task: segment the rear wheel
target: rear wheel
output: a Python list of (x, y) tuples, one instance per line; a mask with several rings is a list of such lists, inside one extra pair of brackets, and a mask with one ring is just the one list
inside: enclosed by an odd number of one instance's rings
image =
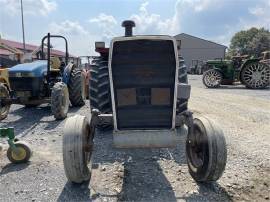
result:
[(221, 85), (222, 79), (222, 74), (218, 71), (214, 69), (210, 69), (212, 70), (209, 70), (205, 72), (204, 72), (202, 80), (203, 80), (203, 83), (206, 87), (211, 88), (217, 88)]
[(2, 99), (10, 98), (10, 96), (8, 88), (2, 83), (0, 83), (0, 120), (1, 120), (5, 119), (8, 115), (10, 108), (10, 104), (5, 104), (1, 102), (1, 98)]
[(91, 169), (89, 164), (92, 155), (93, 137), (95, 130), (89, 126), (89, 121), (83, 116), (77, 115), (67, 119), (64, 127), (63, 146), (63, 158), (65, 173), (68, 180), (75, 183), (81, 183), (90, 179), (91, 175)]
[[(91, 110), (96, 109), (98, 109), (101, 113), (105, 114), (109, 114), (112, 113), (111, 97), (110, 90), (109, 74), (108, 69), (108, 61), (104, 58), (100, 56), (101, 57), (96, 57), (93, 61), (92, 68), (90, 71), (89, 98)], [(103, 130), (110, 130), (112, 127), (112, 125), (103, 122), (99, 124), (98, 123), (97, 128)]]
[(257, 89), (262, 89), (267, 87), (270, 83), (270, 66), (266, 64), (259, 62), (253, 62), (244, 66), (241, 72), (241, 75), (240, 75), (242, 83), (248, 88)]
[[(184, 60), (180, 60), (179, 64), (178, 81), (179, 83), (183, 83), (187, 84), (188, 82), (187, 72), (187, 68), (184, 62)], [(181, 114), (182, 113), (188, 109), (188, 99), (178, 99), (177, 102), (177, 114)]]
[(96, 57), (93, 61), (91, 72), (89, 88), (89, 95), (90, 105), (91, 109), (97, 109), (102, 113), (112, 113), (111, 99), (110, 94), (110, 85), (109, 78), (108, 65), (108, 61), (106, 60), (102, 57)]
[(68, 112), (69, 106), (69, 94), (68, 89), (65, 83), (61, 82), (57, 82), (53, 87), (51, 94), (51, 109), (55, 119), (60, 120), (66, 118)]
[(73, 67), (70, 75), (70, 79), (68, 84), (69, 94), (69, 98), (72, 105), (73, 106), (83, 106), (85, 103), (86, 96), (85, 93), (85, 79), (83, 75), (82, 76), (82, 72), (79, 68)]
[(194, 118), (194, 125), (193, 134), (189, 133), (187, 138), (186, 147), (187, 161), (190, 173), (194, 180), (201, 182), (214, 181), (218, 180), (222, 175), (226, 165), (227, 157), (227, 152), (225, 138), (221, 129), (212, 121), (204, 117)]

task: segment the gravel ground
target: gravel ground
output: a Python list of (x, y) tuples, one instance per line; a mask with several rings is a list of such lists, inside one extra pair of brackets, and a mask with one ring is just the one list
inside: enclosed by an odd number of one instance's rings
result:
[[(224, 174), (218, 182), (209, 184), (199, 184), (192, 180), (188, 172), (185, 156), (185, 137), (182, 137), (182, 142), (176, 149), (134, 150), (122, 150), (112, 148), (112, 132), (97, 132), (95, 139), (95, 146), (92, 163), (92, 177), (90, 183), (75, 185), (68, 183), (64, 174), (62, 159), (62, 133), (64, 121), (55, 121), (50, 112), (50, 108), (46, 105), (31, 109), (26, 109), (18, 105), (13, 105), (9, 117), (0, 123), (1, 127), (11, 126), (15, 128), (17, 136), (29, 143), (33, 151), (33, 155), (29, 164), (17, 165), (10, 164), (7, 159), (5, 153), (7, 146), (6, 142), (1, 141), (4, 145), (4, 150), (0, 157), (0, 201), (141, 201), (269, 201), (270, 191), (270, 90), (247, 90), (240, 85), (220, 88), (221, 89), (207, 89), (202, 85), (200, 76), (190, 76), (189, 80), (192, 86), (192, 94), (189, 105), (196, 114), (203, 114), (217, 121), (225, 132), (228, 148), (228, 162)], [(69, 115), (80, 114), (85, 115), (89, 114), (89, 106), (87, 105), (79, 109), (71, 109)]]

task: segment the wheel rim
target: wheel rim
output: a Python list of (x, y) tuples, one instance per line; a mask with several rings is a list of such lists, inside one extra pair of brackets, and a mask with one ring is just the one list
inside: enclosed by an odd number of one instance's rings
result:
[(204, 78), (205, 84), (210, 87), (213, 87), (218, 86), (221, 82), (222, 77), (220, 73), (218, 71), (212, 70), (210, 70), (206, 72)]
[(195, 125), (194, 128), (193, 134), (189, 134), (188, 145), (187, 150), (187, 154), (189, 158), (189, 160), (193, 167), (197, 169), (203, 167), (204, 164), (207, 146), (207, 139), (204, 134), (199, 127)]
[(245, 68), (243, 74), (243, 81), (251, 87), (254, 88), (260, 88), (266, 86), (268, 83), (269, 85), (270, 77), (270, 68), (268, 68), (268, 66), (262, 63), (252, 63)]
[(6, 104), (2, 104), (2, 99), (5, 98), (9, 98), (9, 94), (7, 90), (7, 89), (2, 86), (0, 88), (0, 115), (6, 115), (8, 113), (10, 106), (11, 105)]
[(12, 150), (11, 154), (12, 158), (16, 161), (20, 161), (25, 159), (27, 154), (25, 149), (23, 147), (19, 147), (17, 145), (15, 150)]

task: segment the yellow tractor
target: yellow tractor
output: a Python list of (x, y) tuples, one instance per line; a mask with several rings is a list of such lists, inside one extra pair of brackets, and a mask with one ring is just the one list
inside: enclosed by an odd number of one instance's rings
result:
[(3, 101), (3, 99), (10, 98), (10, 91), (11, 91), (10, 87), (9, 78), (8, 70), (9, 69), (0, 67), (0, 121), (6, 118), (9, 112), (10, 107), (10, 103), (7, 103)]

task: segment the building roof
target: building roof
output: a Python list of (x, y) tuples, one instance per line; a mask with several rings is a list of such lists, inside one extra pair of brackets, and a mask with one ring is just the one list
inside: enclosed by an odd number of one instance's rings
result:
[(179, 34), (174, 36), (176, 38), (183, 36), (187, 36), (188, 37), (197, 39), (202, 40), (206, 42), (208, 42), (221, 47), (226, 48), (227, 48), (227, 46), (220, 44), (219, 44), (215, 42), (204, 39), (194, 36), (184, 33)]
[[(2, 43), (8, 46), (19, 49), (21, 49), (22, 51), (23, 47), (23, 43), (9, 40), (4, 39), (0, 39), (0, 43)], [(39, 46), (29, 44), (25, 44), (25, 47), (27, 51), (32, 51), (36, 50)], [(59, 56), (63, 56), (63, 57), (65, 56), (65, 52), (53, 49), (51, 50), (51, 54)], [(3, 51), (1, 50), (6, 50), (0, 48), (1, 52)], [(70, 55), (70, 57), (74, 57), (76, 56)], [(4, 53), (4, 51), (2, 52)], [(4, 55), (6, 54), (2, 54)]]
[(5, 49), (0, 48), (0, 55), (6, 55), (7, 56), (12, 54), (13, 53)]

